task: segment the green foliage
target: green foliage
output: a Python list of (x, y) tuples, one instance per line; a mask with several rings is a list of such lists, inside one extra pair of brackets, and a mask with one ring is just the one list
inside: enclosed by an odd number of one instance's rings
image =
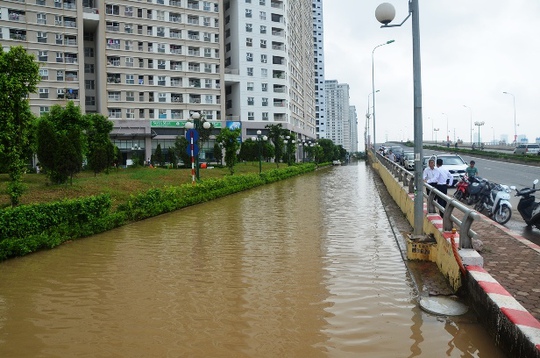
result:
[(153, 161), (162, 166), (164, 165), (164, 156), (162, 151), (161, 144), (158, 144), (156, 148), (155, 152), (153, 155)]
[(189, 144), (187, 139), (182, 135), (183, 136), (178, 136), (176, 137), (175, 146), (175, 150), (179, 157), (182, 161), (184, 164), (184, 166), (187, 166), (190, 161), (190, 157), (187, 153), (187, 149)]
[(96, 174), (108, 169), (113, 163), (115, 159), (114, 147), (111, 141), (109, 135), (113, 128), (113, 122), (108, 120), (107, 118), (99, 114), (85, 114), (85, 120), (89, 123), (89, 127), (87, 131), (87, 141), (88, 149), (87, 158), (89, 168)]
[(178, 159), (175, 152), (174, 148), (170, 147), (168, 149), (168, 157), (169, 163), (171, 163), (173, 168), (177, 168)]
[(258, 161), (259, 159), (259, 143), (255, 141), (250, 138), (249, 138), (243, 142), (241, 146), (240, 151), (238, 156), (239, 160), (244, 161)]
[(281, 124), (271, 124), (273, 125), (268, 125), (264, 126), (269, 130), (268, 136), (269, 140), (273, 143), (274, 147), (274, 157), (276, 165), (279, 169), (279, 162), (282, 157), (284, 144), (282, 135), (284, 131)]
[(221, 165), (222, 165), (223, 158), (223, 154), (221, 145), (220, 144), (216, 142), (214, 145), (213, 152), (214, 157), (217, 162)]
[(52, 248), (68, 240), (91, 235), (108, 230), (122, 224), (124, 220), (122, 215), (110, 213), (111, 205), (111, 198), (107, 195), (101, 195), (75, 200), (69, 200), (52, 203), (22, 206), (0, 210), (0, 229), (2, 233), (0, 240), (0, 261), (15, 256), (19, 256), (45, 248)]
[(33, 55), (27, 53), (23, 46), (12, 47), (7, 51), (0, 51), (0, 151), (3, 159), (7, 163), (6, 167), (11, 182), (8, 188), (12, 206), (17, 206), (23, 193), (22, 177), (26, 169), (26, 164), (29, 152), (31, 133), (35, 119), (31, 112), (28, 99), (30, 93), (35, 93), (40, 80), (39, 71), (39, 66)]
[(79, 172), (82, 168), (83, 155), (86, 149), (86, 140), (85, 131), (88, 127), (88, 123), (85, 118), (81, 115), (79, 107), (74, 105), (72, 101), (69, 101), (65, 108), (56, 105), (51, 108), (50, 112), (45, 114), (39, 119), (37, 129), (37, 153), (40, 163), (43, 167), (52, 183), (57, 184), (64, 184), (75, 174)]
[(238, 139), (241, 133), (241, 129), (232, 130), (228, 128), (223, 128), (218, 136), (217, 135), (216, 141), (222, 145), (225, 150), (225, 159), (226, 165), (228, 168), (232, 176), (234, 173), (234, 167), (237, 161), (237, 152), (240, 146)]

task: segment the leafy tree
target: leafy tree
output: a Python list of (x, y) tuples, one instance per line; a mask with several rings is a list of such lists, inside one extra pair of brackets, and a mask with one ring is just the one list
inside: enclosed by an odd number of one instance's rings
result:
[(238, 157), (239, 157), (239, 160), (252, 161), (258, 161), (258, 143), (250, 138), (247, 139), (247, 140), (242, 143)]
[(0, 51), (0, 150), (6, 162), (10, 181), (7, 190), (13, 207), (18, 205), (24, 190), (24, 186), (22, 182), (22, 177), (26, 170), (27, 156), (30, 145), (29, 139), (35, 118), (31, 112), (28, 99), (30, 93), (35, 93), (40, 80), (39, 71), (39, 65), (35, 60), (34, 56), (27, 53), (23, 46), (11, 47), (8, 52)]
[(322, 148), (323, 151), (320, 156), (319, 161), (320, 162), (330, 162), (334, 160), (338, 160), (339, 158), (339, 151), (338, 149), (330, 139), (319, 139), (317, 143), (318, 146)]
[(179, 157), (183, 162), (186, 167), (190, 161), (190, 157), (187, 153), (187, 149), (189, 144), (187, 138), (186, 140), (185, 136), (181, 135), (176, 137), (175, 146), (175, 150)]
[(85, 145), (86, 141), (85, 131), (88, 127), (88, 123), (81, 114), (79, 107), (74, 105), (72, 101), (69, 101), (64, 109), (58, 105), (52, 107), (49, 113), (46, 113), (39, 119), (37, 129), (37, 153), (40, 163), (46, 171), (52, 183), (57, 184), (64, 184), (82, 169), (83, 155), (86, 149)]
[(226, 165), (229, 169), (231, 175), (235, 174), (234, 173), (234, 167), (237, 161), (237, 152), (241, 144), (238, 142), (238, 138), (241, 134), (241, 129), (236, 129), (232, 130), (228, 128), (223, 128), (220, 133), (215, 140), (222, 145), (225, 150), (225, 159)]
[(223, 158), (223, 154), (221, 145), (220, 144), (216, 142), (214, 145), (213, 154), (216, 161), (220, 163), (221, 166), (222, 164)]
[(178, 162), (177, 157), (175, 151), (173, 147), (169, 147), (168, 149), (168, 153), (169, 161), (171, 164), (173, 168), (177, 168), (177, 164)]
[(285, 139), (286, 142), (285, 147), (285, 159), (287, 162), (289, 166), (294, 162), (296, 150), (296, 137), (294, 133), (284, 132), (283, 134), (285, 137), (289, 135), (289, 139)]
[(156, 162), (161, 166), (165, 165), (164, 164), (164, 158), (160, 143), (158, 144), (156, 148), (155, 152), (153, 156), (154, 161)]
[(89, 125), (87, 132), (88, 149), (87, 158), (89, 167), (96, 175), (105, 170), (108, 174), (108, 170), (114, 161), (114, 147), (110, 140), (110, 136), (109, 135), (113, 128), (113, 122), (110, 121), (105, 117), (99, 114), (88, 114), (84, 116)]
[(284, 132), (281, 124), (274, 124), (270, 125), (266, 125), (265, 128), (269, 129), (268, 137), (270, 141), (274, 144), (274, 150), (275, 148), (274, 156), (276, 165), (279, 169), (279, 162), (282, 157), (284, 144), (282, 135)]

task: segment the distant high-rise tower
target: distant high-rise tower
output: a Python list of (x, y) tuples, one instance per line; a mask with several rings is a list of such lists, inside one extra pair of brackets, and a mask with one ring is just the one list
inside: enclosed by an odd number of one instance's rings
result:
[(225, 2), (224, 35), (225, 52), (224, 56), (225, 66), (226, 121), (242, 125), (242, 138), (255, 136), (258, 129), (265, 132), (265, 126), (278, 124), (297, 135), (298, 140), (316, 138), (314, 61), (313, 54), (313, 39), (312, 0), (230, 0)]
[(336, 80), (325, 80), (326, 104), (327, 138), (333, 141), (334, 145), (340, 145), (349, 152), (353, 152), (357, 151), (357, 120), (356, 111), (351, 109), (349, 95), (349, 84), (340, 83)]

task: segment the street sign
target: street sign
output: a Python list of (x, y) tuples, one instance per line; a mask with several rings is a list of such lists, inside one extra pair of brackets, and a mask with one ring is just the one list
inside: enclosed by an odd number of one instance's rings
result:
[(191, 138), (193, 134), (193, 142), (195, 143), (197, 142), (199, 138), (199, 134), (197, 130), (193, 129), (190, 129), (186, 131), (186, 138), (188, 141), (188, 143), (191, 143)]

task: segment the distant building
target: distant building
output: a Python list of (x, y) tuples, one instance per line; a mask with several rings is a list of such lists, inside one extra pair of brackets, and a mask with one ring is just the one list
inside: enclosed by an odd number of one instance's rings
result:
[(316, 124), (317, 138), (327, 138), (326, 108), (325, 87), (324, 54), (324, 40), (323, 17), (323, 0), (313, 0), (313, 27), (315, 72), (315, 80), (316, 116)]
[(349, 152), (354, 152), (358, 150), (358, 144), (357, 117), (355, 108), (350, 106), (349, 89), (349, 84), (340, 83), (336, 80), (325, 80), (327, 133), (327, 139), (332, 140), (335, 145), (340, 145)]

